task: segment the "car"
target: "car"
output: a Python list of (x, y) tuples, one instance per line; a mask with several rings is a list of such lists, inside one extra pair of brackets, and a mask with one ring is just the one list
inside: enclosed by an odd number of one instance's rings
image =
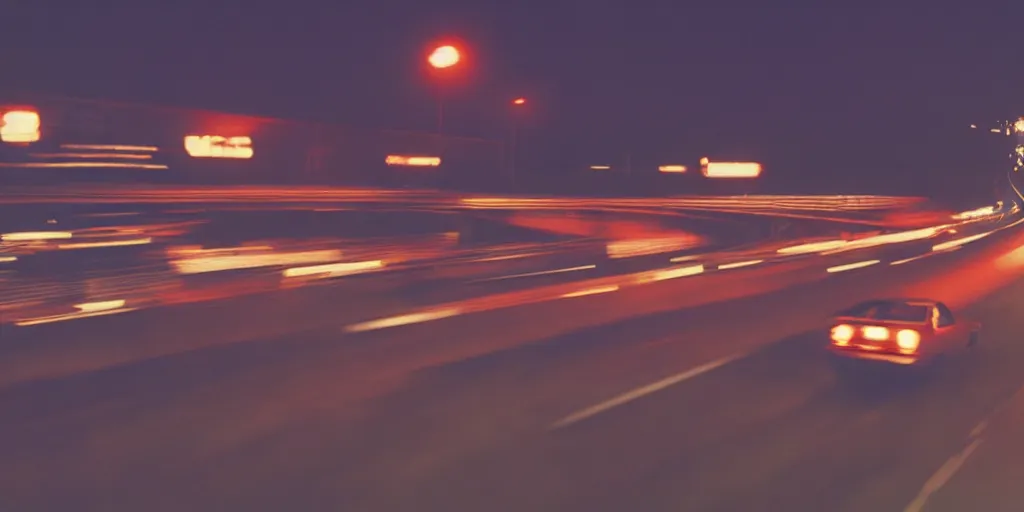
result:
[(865, 301), (838, 313), (835, 317), (831, 328), (829, 349), (833, 363), (841, 376), (847, 376), (859, 369), (894, 367), (931, 367), (950, 356), (976, 348), (980, 342), (981, 323), (957, 318), (943, 302), (925, 299), (897, 298)]

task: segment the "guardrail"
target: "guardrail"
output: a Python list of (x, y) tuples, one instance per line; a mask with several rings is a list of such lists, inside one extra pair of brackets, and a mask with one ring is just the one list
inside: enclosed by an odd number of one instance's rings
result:
[(72, 190), (50, 187), (9, 187), (0, 200), (0, 204), (61, 203), (202, 203), (398, 203), (410, 205), (483, 209), (562, 209), (583, 207), (604, 208), (657, 208), (696, 209), (707, 208), (796, 210), (805, 211), (883, 211), (907, 208), (924, 203), (926, 199), (921, 197), (833, 195), (821, 196), (778, 195), (716, 196), (694, 196), (659, 198), (615, 198), (500, 196), (483, 196), (468, 194), (457, 194), (427, 190), (402, 190), (373, 188), (224, 186), (220, 187), (134, 186), (76, 187)]
[[(796, 251), (773, 245), (761, 245), (752, 251), (717, 251), (705, 254), (684, 254), (669, 261), (669, 255), (647, 254), (642, 258), (626, 258), (631, 264), (608, 265), (606, 241), (590, 240), (541, 244), (522, 244), (520, 248), (509, 246), (500, 254), (492, 247), (474, 250), (404, 250), (401, 257), (388, 257), (378, 248), (350, 251), (342, 262), (336, 255), (300, 264), (271, 263), (254, 265), (223, 280), (215, 271), (208, 287), (188, 285), (196, 280), (165, 270), (121, 276), (85, 274), (83, 280), (67, 282), (45, 281), (6, 281), (0, 309), (10, 313), (21, 303), (44, 309), (62, 301), (56, 308), (66, 308), (69, 300), (78, 301), (78, 305), (127, 298), (140, 305), (168, 301), (147, 295), (174, 294), (173, 303), (188, 300), (189, 293), (199, 298), (221, 298), (232, 293), (251, 293), (325, 283), (324, 278), (348, 277), (347, 283), (358, 281), (363, 288), (352, 288), (354, 293), (394, 293), (401, 290), (438, 288), (474, 282), (474, 294), (503, 289), (504, 284), (478, 285), (482, 282), (499, 281), (501, 276), (484, 274), (481, 268), (523, 277), (558, 275), (543, 279), (560, 280), (595, 274), (615, 279), (638, 272), (680, 271), (669, 263), (699, 264), (716, 268), (721, 265), (738, 267), (766, 263), (780, 263), (824, 253), (830, 255), (895, 244), (920, 242), (940, 233), (926, 228), (853, 240), (804, 240), (805, 249)], [(774, 207), (811, 211), (833, 209), (855, 213), (880, 210), (889, 211), (921, 204), (922, 198), (865, 196), (829, 196), (815, 197), (779, 196), (592, 199), (508, 197), (480, 197), (425, 191), (405, 191), (381, 189), (332, 189), (316, 192), (305, 187), (161, 188), (141, 187), (100, 188), (61, 195), (79, 202), (79, 194), (114, 202), (141, 199), (161, 201), (256, 201), (272, 197), (283, 202), (335, 201), (359, 203), (392, 201), (407, 204), (430, 204), (453, 209), (571, 209), (603, 207), (614, 209), (647, 209), (704, 208), (725, 204), (744, 204), (750, 212)], [(553, 267), (557, 262), (582, 271), (563, 272), (558, 268), (530, 268), (542, 261)], [(984, 216), (961, 221), (961, 225), (992, 221)], [(518, 257), (525, 263), (513, 269), (510, 262)], [(37, 202), (47, 195), (25, 195)], [(218, 287), (235, 291), (215, 291)], [(137, 278), (138, 284), (126, 284)]]
[[(144, 307), (221, 299), (235, 295), (277, 291), (286, 288), (326, 285), (362, 298), (400, 293), (401, 299), (432, 304), (509, 294), (513, 302), (543, 300), (573, 292), (553, 293), (568, 285), (580, 293), (602, 293), (610, 287), (628, 286), (747, 267), (786, 264), (822, 257), (836, 263), (856, 263), (869, 253), (890, 250), (923, 254), (932, 250), (936, 237), (945, 236), (941, 242), (954, 249), (957, 243), (948, 225), (930, 230), (919, 230), (848, 240), (793, 240), (784, 245), (773, 243), (741, 250), (695, 253), (654, 264), (652, 268), (602, 272), (603, 264), (595, 254), (593, 261), (569, 261), (565, 252), (548, 252), (554, 259), (561, 253), (563, 267), (516, 271), (506, 266), (507, 261), (519, 257), (528, 258), (534, 255), (524, 250), (501, 255), (464, 254), (452, 259), (433, 259), (396, 265), (390, 268), (334, 269), (351, 263), (322, 264), (301, 266), (311, 272), (289, 276), (289, 269), (275, 265), (247, 275), (193, 288), (183, 286), (182, 276), (164, 274), (165, 280), (148, 276), (150, 286), (102, 286), (104, 294), (82, 298), (79, 304), (42, 308), (39, 300), (19, 312), (8, 306), (4, 321), (25, 325), (72, 318), (129, 311)], [(410, 294), (410, 286), (417, 285), (430, 292)], [(959, 233), (958, 237), (968, 244), (975, 235)], [(547, 266), (555, 267), (553, 259), (546, 259)], [(121, 297), (111, 290), (125, 291)], [(105, 306), (110, 310), (91, 311)], [(444, 268), (458, 270), (454, 275)], [(125, 282), (136, 277), (124, 276)], [(21, 293), (13, 287), (8, 292)], [(977, 220), (962, 225), (978, 224)]]

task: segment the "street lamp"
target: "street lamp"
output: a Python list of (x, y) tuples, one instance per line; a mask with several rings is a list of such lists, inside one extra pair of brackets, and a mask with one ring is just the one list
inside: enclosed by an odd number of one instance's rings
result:
[[(434, 70), (441, 71), (445, 71), (450, 70), (459, 64), (462, 58), (459, 49), (452, 45), (442, 45), (434, 48), (432, 52), (427, 57), (427, 62)], [(439, 84), (438, 99), (437, 131), (442, 133), (444, 118), (444, 102), (443, 93)]]
[(458, 64), (461, 59), (461, 55), (458, 49), (451, 45), (443, 45), (434, 49), (428, 57), (428, 62), (434, 69), (444, 69), (452, 67)]
[(510, 172), (513, 183), (516, 181), (517, 174), (518, 154), (520, 123), (520, 110), (526, 105), (527, 101), (524, 97), (517, 97), (510, 102), (514, 111), (511, 127), (511, 134), (509, 148), (509, 158)]

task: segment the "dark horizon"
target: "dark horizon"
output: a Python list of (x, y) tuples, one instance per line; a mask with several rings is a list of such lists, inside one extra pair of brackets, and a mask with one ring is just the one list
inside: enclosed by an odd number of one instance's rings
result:
[[(521, 117), (524, 166), (555, 173), (629, 158), (636, 169), (671, 163), (693, 164), (701, 157), (761, 160), (776, 180), (853, 188), (862, 181), (886, 180), (899, 189), (911, 189), (923, 181), (956, 182), (962, 173), (997, 173), (1005, 160), (999, 143), (977, 143), (968, 125), (1006, 119), (1024, 110), (1024, 71), (1014, 67), (1014, 18), (1010, 10), (921, 10), (889, 8), (682, 8), (589, 6), (583, 9), (559, 3), (465, 6), (394, 1), (362, 7), (277, 13), (202, 8), (203, 18), (195, 16), (199, 3), (183, 2), (173, 9), (53, 10), (21, 8), (24, 21), (8, 34), (25, 42), (3, 52), (10, 86), (63, 94), (234, 111), (285, 118), (314, 119), (373, 128), (431, 131), (436, 118), (435, 86), (422, 61), (431, 43), (455, 37), (467, 50), (465, 71), (446, 90), (446, 132), (503, 140), (516, 116)], [(530, 99), (525, 109), (514, 113), (509, 101), (518, 95)]]

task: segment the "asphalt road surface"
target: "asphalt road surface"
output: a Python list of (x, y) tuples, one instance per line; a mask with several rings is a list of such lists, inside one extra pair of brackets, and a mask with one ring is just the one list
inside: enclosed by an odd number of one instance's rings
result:
[[(1024, 285), (1014, 282), (1024, 268), (1018, 233), (901, 266), (878, 265), (756, 296), (626, 319), (611, 314), (624, 302), (671, 291), (654, 286), (578, 299), (577, 308), (540, 304), (356, 335), (326, 324), (304, 333), (261, 337), (127, 362), (113, 367), (7, 384), (0, 398), (0, 510), (487, 510), (491, 511), (756, 510), (898, 511), (941, 507), (945, 488), (932, 477), (969, 444), (973, 431), (1007, 404), (1024, 382), (1024, 347), (1018, 334), (1024, 327)], [(861, 389), (838, 385), (822, 351), (829, 314), (860, 299), (897, 294), (926, 295), (950, 302), (961, 319), (976, 318), (985, 324), (982, 349), (924, 381), (872, 380)], [(546, 334), (537, 325), (583, 315), (608, 318), (608, 324)], [(152, 335), (167, 339), (200, 335), (188, 322), (151, 326)], [(534, 342), (495, 342), (512, 332), (527, 332)]]

